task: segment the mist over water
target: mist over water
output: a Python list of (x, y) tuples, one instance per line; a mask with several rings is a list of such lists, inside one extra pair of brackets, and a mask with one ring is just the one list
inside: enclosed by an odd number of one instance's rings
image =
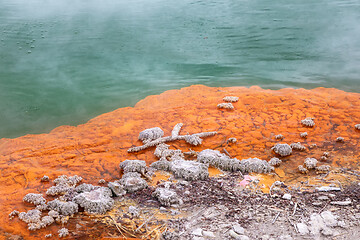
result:
[(35, 0), (0, 0), (0, 137), (15, 137), (30, 133), (43, 133), (63, 124), (78, 125), (102, 113), (126, 106), (132, 106), (142, 98), (168, 90), (196, 84), (204, 84), (210, 86), (245, 86), (258, 85), (264, 88), (276, 89), (286, 87), (300, 88), (331, 87), (360, 93), (360, 1), (323, 0), (315, 1), (304, 0), (292, 1), (281, 0), (272, 2), (263, 0), (179, 1), (151, 0), (118, 1), (72, 0), (53, 1)]

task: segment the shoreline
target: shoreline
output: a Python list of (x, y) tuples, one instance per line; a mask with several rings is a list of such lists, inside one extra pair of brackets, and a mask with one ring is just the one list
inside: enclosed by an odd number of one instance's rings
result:
[[(44, 187), (39, 180), (43, 175), (48, 175), (52, 180), (63, 174), (72, 175), (87, 172), (84, 181), (95, 185), (99, 179), (104, 178), (109, 182), (120, 177), (118, 164), (126, 159), (144, 159), (148, 165), (156, 160), (151, 151), (128, 154), (125, 150), (138, 144), (137, 139), (139, 132), (147, 128), (160, 126), (168, 136), (176, 122), (185, 122), (183, 132), (194, 133), (208, 131), (218, 131), (217, 135), (204, 140), (203, 145), (191, 147), (186, 143), (178, 141), (171, 143), (172, 148), (188, 151), (189, 147), (197, 152), (203, 149), (215, 149), (221, 151), (225, 148), (229, 155), (242, 159), (253, 157), (269, 160), (274, 154), (270, 148), (280, 142), (292, 143), (299, 142), (306, 146), (306, 151), (295, 151), (291, 157), (284, 157), (284, 162), (271, 178), (265, 176), (262, 183), (267, 186), (277, 180), (283, 180), (287, 184), (291, 184), (306, 176), (297, 174), (295, 169), (307, 156), (319, 158), (324, 151), (330, 151), (331, 157), (323, 162), (337, 168), (346, 168), (358, 171), (359, 166), (356, 153), (360, 135), (353, 125), (360, 122), (359, 94), (324, 88), (313, 90), (296, 89), (264, 90), (258, 87), (245, 88), (241, 87), (221, 88), (212, 88), (198, 85), (178, 90), (171, 90), (156, 96), (150, 96), (136, 104), (134, 108), (123, 108), (104, 114), (76, 127), (62, 126), (55, 129), (48, 134), (29, 135), (15, 139), (2, 139), (0, 146), (0, 165), (4, 177), (0, 181), (11, 189), (2, 189), (0, 201), (5, 207), (1, 222), (4, 227), (1, 231), (27, 236), (24, 223), (5, 220), (8, 210), (18, 207), (22, 211), (30, 208), (21, 203), (22, 196), (30, 192), (43, 192)], [(223, 97), (229, 95), (239, 96), (240, 100), (234, 104), (234, 110), (218, 109), (217, 104), (221, 103)], [(316, 126), (310, 129), (298, 124), (304, 117), (315, 117)], [(235, 136), (239, 141), (232, 145), (226, 145), (225, 140)], [(309, 136), (303, 140), (299, 134), (307, 130)], [(282, 134), (286, 137), (280, 141), (274, 138), (278, 134)], [(336, 142), (336, 138), (341, 136), (346, 140), (342, 143)], [(308, 147), (315, 142), (318, 148), (311, 149)], [(310, 173), (309, 177), (314, 177), (315, 173)]]

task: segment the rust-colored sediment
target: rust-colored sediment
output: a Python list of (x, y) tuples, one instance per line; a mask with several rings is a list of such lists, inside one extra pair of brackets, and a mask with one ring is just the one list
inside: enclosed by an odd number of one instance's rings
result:
[[(102, 178), (109, 181), (119, 178), (119, 163), (126, 159), (139, 159), (146, 160), (148, 164), (156, 161), (152, 148), (135, 154), (127, 154), (127, 148), (141, 144), (137, 139), (139, 132), (147, 128), (158, 126), (165, 130), (165, 135), (169, 135), (174, 125), (183, 122), (182, 133), (196, 133), (204, 131), (219, 131), (216, 136), (205, 138), (202, 145), (197, 147), (190, 146), (183, 141), (171, 142), (172, 147), (187, 151), (191, 148), (196, 151), (208, 148), (220, 150), (226, 149), (231, 156), (240, 159), (251, 157), (256, 157), (267, 160), (274, 156), (270, 148), (279, 141), (273, 137), (277, 134), (283, 134), (285, 138), (281, 141), (286, 143), (301, 142), (306, 145), (315, 143), (319, 147), (301, 152), (295, 151), (291, 156), (283, 158), (284, 162), (277, 171), (278, 177), (265, 177), (264, 183), (271, 183), (274, 179), (292, 183), (305, 177), (297, 173), (296, 167), (304, 161), (305, 157), (314, 157), (318, 159), (324, 151), (330, 152), (331, 156), (327, 162), (333, 166), (350, 168), (355, 170), (359, 169), (359, 149), (360, 131), (355, 129), (354, 125), (360, 123), (360, 93), (349, 93), (334, 89), (317, 88), (312, 90), (298, 89), (265, 90), (258, 87), (247, 88), (243, 87), (215, 88), (197, 85), (177, 90), (171, 90), (156, 96), (150, 96), (136, 104), (135, 108), (127, 107), (104, 114), (76, 127), (62, 126), (55, 129), (48, 134), (28, 135), (14, 139), (0, 139), (0, 203), (1, 207), (0, 218), (0, 238), (13, 234), (20, 235), (27, 239), (36, 239), (43, 238), (44, 234), (51, 232), (55, 235), (60, 226), (55, 226), (35, 232), (29, 232), (26, 228), (26, 224), (17, 219), (9, 220), (7, 215), (14, 209), (24, 211), (33, 207), (22, 203), (22, 197), (29, 192), (42, 193), (53, 183), (41, 183), (40, 178), (47, 174), (51, 180), (62, 174), (83, 176), (85, 182), (95, 184)], [(218, 110), (216, 105), (223, 102), (223, 96), (239, 96), (239, 102), (233, 104), (236, 110)], [(314, 117), (316, 125), (312, 128), (305, 128), (299, 122), (306, 117)], [(226, 140), (231, 137), (236, 137), (239, 142), (227, 145)], [(345, 139), (344, 143), (334, 142), (339, 135)], [(308, 137), (304, 139), (300, 137), (300, 132), (308, 132)]]

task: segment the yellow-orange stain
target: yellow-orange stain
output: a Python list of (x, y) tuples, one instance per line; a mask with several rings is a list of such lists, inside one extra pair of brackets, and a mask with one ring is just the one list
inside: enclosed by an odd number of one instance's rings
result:
[(223, 172), (216, 168), (210, 166), (208, 169), (209, 173), (209, 177), (215, 177), (221, 174), (223, 174)]
[[(276, 134), (283, 134), (285, 143), (301, 142), (308, 148), (303, 152), (294, 151), (292, 155), (282, 158), (283, 162), (274, 176), (262, 176), (265, 185), (277, 180), (290, 184), (295, 184), (300, 181), (316, 177), (315, 171), (303, 176), (297, 170), (297, 166), (303, 163), (306, 157), (320, 158), (323, 152), (330, 152), (330, 158), (320, 164), (328, 164), (335, 168), (339, 167), (359, 170), (360, 153), (359, 148), (360, 131), (355, 129), (354, 125), (360, 123), (360, 93), (350, 93), (335, 89), (318, 88), (313, 90), (295, 89), (268, 90), (257, 87), (242, 87), (214, 88), (198, 85), (176, 90), (170, 90), (156, 96), (150, 96), (140, 101), (133, 107), (122, 108), (99, 116), (82, 125), (76, 126), (61, 126), (46, 134), (28, 135), (14, 139), (0, 139), (0, 207), (0, 239), (12, 234), (21, 236), (27, 239), (42, 239), (48, 232), (56, 233), (60, 226), (54, 225), (36, 232), (29, 232), (25, 224), (17, 219), (9, 220), (7, 215), (14, 209), (21, 211), (29, 210), (32, 206), (22, 203), (23, 196), (28, 193), (44, 193), (53, 183), (40, 183), (42, 175), (48, 175), (52, 181), (61, 174), (82, 176), (87, 183), (96, 184), (101, 179), (112, 181), (120, 178), (119, 163), (126, 159), (143, 159), (149, 164), (157, 160), (153, 154), (154, 148), (131, 154), (126, 152), (129, 147), (141, 145), (137, 138), (140, 131), (153, 127), (160, 127), (169, 136), (173, 127), (178, 123), (184, 123), (181, 133), (195, 133), (205, 131), (218, 131), (217, 135), (205, 138), (202, 145), (194, 147), (180, 140), (169, 144), (184, 151), (200, 151), (207, 148), (222, 151), (224, 147), (231, 156), (240, 159), (255, 157), (268, 160), (275, 155), (270, 148), (279, 141), (274, 139)], [(217, 104), (222, 103), (223, 96), (239, 96), (239, 102), (233, 103), (235, 110), (218, 109)], [(312, 128), (301, 126), (300, 121), (307, 117), (314, 117), (316, 125)], [(73, 218), (67, 226), (70, 230), (74, 229), (77, 220)], [(228, 145), (225, 140), (233, 136), (239, 141)], [(308, 137), (304, 139), (300, 137), (300, 132), (308, 132)], [(334, 142), (338, 136), (346, 140), (342, 143)], [(338, 177), (338, 181), (348, 182), (347, 177)], [(317, 148), (309, 149), (310, 144), (317, 144)]]

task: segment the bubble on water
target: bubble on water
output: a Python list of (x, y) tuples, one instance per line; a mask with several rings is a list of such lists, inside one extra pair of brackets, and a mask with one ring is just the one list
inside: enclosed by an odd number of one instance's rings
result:
[(41, 38), (45, 38), (45, 36), (41, 36)]
[(31, 48), (35, 48), (35, 46), (33, 45), (31, 45)]
[(36, 39), (32, 39), (32, 42), (36, 41), (34, 40)]
[(23, 48), (21, 47), (17, 48), (20, 50)]
[(33, 51), (30, 50), (29, 49), (27, 53), (29, 54)]
[(20, 44), (20, 42), (17, 42), (17, 44)]

